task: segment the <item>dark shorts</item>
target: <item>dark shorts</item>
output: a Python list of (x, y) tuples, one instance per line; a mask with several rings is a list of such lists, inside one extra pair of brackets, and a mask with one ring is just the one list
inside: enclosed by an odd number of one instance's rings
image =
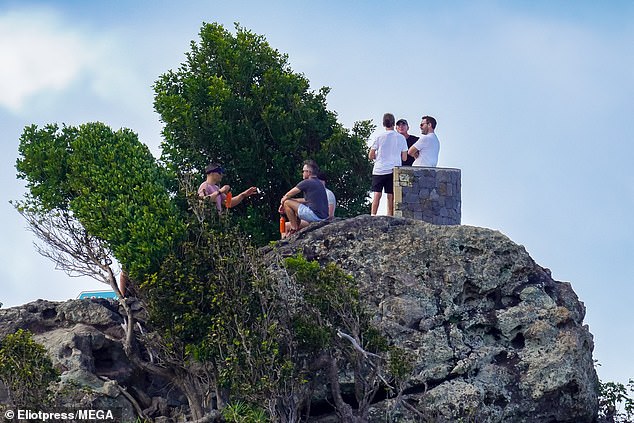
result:
[(381, 192), (384, 190), (386, 194), (393, 194), (393, 173), (385, 175), (372, 175), (372, 192)]

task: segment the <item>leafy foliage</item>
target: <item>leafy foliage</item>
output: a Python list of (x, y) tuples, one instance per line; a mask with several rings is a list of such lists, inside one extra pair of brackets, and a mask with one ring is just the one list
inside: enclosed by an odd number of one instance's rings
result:
[(240, 216), (240, 225), (259, 245), (277, 237), (277, 210), (281, 196), (300, 181), (302, 160), (314, 158), (329, 175), (329, 183), (339, 200), (337, 213), (342, 216), (356, 215), (365, 210), (371, 170), (367, 157), (365, 141), (372, 129), (370, 122), (359, 122), (350, 132), (337, 123), (335, 113), (326, 109), (326, 98), (329, 88), (322, 88), (316, 92), (310, 90), (309, 81), (302, 75), (291, 71), (287, 56), (270, 47), (264, 38), (236, 25), (236, 33), (232, 34), (221, 25), (215, 23), (202, 25), (199, 43), (192, 42), (186, 61), (178, 70), (165, 73), (156, 81), (154, 106), (164, 122), (163, 159), (180, 173), (200, 171), (209, 161), (220, 162), (228, 171), (227, 181), (240, 189), (256, 185), (267, 194), (251, 207), (240, 207), (234, 212)]
[(634, 379), (629, 379), (627, 386), (621, 383), (613, 382), (600, 382), (599, 389), (599, 415), (600, 421), (620, 423), (630, 423), (634, 422)]
[[(317, 360), (317, 354), (327, 358), (322, 371), (331, 388), (331, 395), (341, 421), (368, 421), (369, 407), (384, 378), (386, 357), (388, 347), (387, 342), (373, 326), (360, 301), (357, 285), (353, 278), (332, 262), (322, 267), (317, 261), (308, 261), (300, 255), (284, 259), (285, 265), (295, 282), (298, 290), (301, 294), (296, 311), (292, 316), (298, 330), (301, 345), (308, 346), (308, 351), (313, 351), (313, 360)], [(356, 412), (343, 399), (339, 385), (339, 373), (341, 369), (348, 369), (353, 376), (355, 401), (358, 405)], [(301, 338), (307, 334), (318, 335), (313, 338)]]
[(0, 378), (8, 388), (13, 405), (23, 407), (40, 408), (51, 404), (52, 394), (49, 390), (50, 383), (56, 381), (59, 377), (59, 372), (54, 368), (45, 348), (33, 340), (31, 332), (20, 329), (14, 334), (7, 335), (0, 343)]
[(291, 380), (293, 367), (283, 343), (286, 337), (267, 298), (266, 288), (270, 283), (256, 252), (245, 237), (237, 229), (217, 222), (215, 227), (209, 227), (199, 232), (192, 231), (189, 239), (182, 243), (178, 249), (166, 257), (159, 270), (141, 285), (140, 293), (147, 302), (153, 327), (157, 328), (170, 348), (180, 354), (186, 362), (197, 361), (208, 364), (210, 368), (209, 377), (221, 402), (235, 397), (253, 403), (265, 403), (280, 389), (280, 379)]
[[(302, 293), (303, 309), (295, 317), (295, 323), (299, 334), (303, 335), (299, 340), (310, 349), (319, 346), (323, 348), (341, 342), (336, 330), (342, 330), (352, 334), (360, 340), (360, 344), (371, 352), (387, 352), (387, 345), (382, 337), (378, 335), (370, 324), (370, 320), (365, 314), (359, 298), (358, 288), (354, 279), (335, 264), (329, 263), (323, 267), (316, 261), (307, 261), (302, 255), (284, 259), (285, 266), (298, 285)], [(312, 337), (304, 338), (307, 334), (312, 334)]]
[(57, 215), (64, 215), (78, 222), (87, 233), (101, 240), (133, 277), (153, 271), (184, 231), (182, 218), (174, 205), (168, 188), (171, 183), (169, 176), (157, 163), (146, 146), (139, 142), (137, 135), (127, 129), (113, 131), (102, 123), (90, 123), (75, 127), (48, 125), (40, 129), (34, 125), (26, 127), (20, 139), (19, 151), (21, 155), (17, 162), (18, 177), (26, 180), (30, 193), (19, 206), (45, 219)]
[[(275, 263), (266, 263), (244, 234), (233, 224), (229, 213), (218, 220), (210, 206), (208, 218), (200, 219), (201, 227), (190, 225), (189, 238), (163, 260), (161, 268), (141, 285), (139, 293), (147, 303), (152, 327), (158, 329), (169, 348), (189, 363), (200, 362), (206, 370), (211, 390), (215, 392), (220, 404), (234, 404), (235, 409), (243, 409), (238, 404), (265, 404), (269, 417), (294, 422), (308, 400), (313, 383), (323, 384), (326, 370), (323, 363), (338, 359), (343, 367), (349, 365), (355, 368), (355, 378), (373, 380), (359, 385), (376, 387), (376, 372), (367, 365), (367, 360), (341, 332), (347, 333), (357, 346), (375, 355), (387, 352), (386, 342), (371, 325), (363, 311), (355, 280), (332, 263), (323, 267), (300, 256), (284, 259), (282, 274)], [(234, 416), (247, 414), (233, 410)]]
[(267, 423), (269, 421), (264, 410), (247, 404), (241, 401), (236, 402), (231, 404), (224, 409), (222, 415), (226, 422), (231, 423)]

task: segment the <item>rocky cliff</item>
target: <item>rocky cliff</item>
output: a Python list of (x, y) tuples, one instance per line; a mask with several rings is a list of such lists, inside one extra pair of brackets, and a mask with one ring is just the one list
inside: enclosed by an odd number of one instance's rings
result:
[[(393, 343), (411, 351), (416, 363), (405, 391), (405, 399), (414, 411), (402, 409), (396, 421), (557, 422), (592, 422), (596, 418), (598, 382), (592, 360), (593, 340), (583, 321), (585, 310), (569, 283), (554, 281), (549, 271), (536, 264), (522, 247), (496, 231), (468, 226), (438, 226), (403, 218), (359, 216), (355, 218), (311, 226), (273, 247), (264, 248), (263, 254), (292, 255), (299, 251), (307, 258), (325, 263), (335, 262), (356, 278), (364, 301), (381, 331)], [(108, 300), (76, 300), (63, 303), (39, 301), (20, 307), (0, 310), (0, 337), (21, 328), (30, 329), (49, 351), (54, 362), (63, 372), (62, 378), (90, 388), (91, 393), (74, 400), (108, 405), (120, 409), (132, 422), (136, 411), (141, 410), (160, 421), (176, 416), (186, 402), (176, 391), (132, 368), (120, 345), (122, 319), (116, 303)], [(373, 408), (371, 421), (384, 422), (392, 400), (380, 398)], [(316, 421), (333, 421), (331, 415), (315, 416)]]
[[(537, 265), (524, 249), (499, 232), (481, 228), (465, 226), (439, 226), (403, 218), (359, 216), (355, 218), (306, 230), (279, 247), (283, 255), (300, 250), (306, 258), (326, 262), (333, 261), (354, 276), (360, 287), (361, 293), (381, 330), (396, 344), (413, 351), (416, 357), (415, 369), (406, 392), (408, 401), (433, 421), (456, 421), (460, 418), (472, 418), (476, 421), (507, 422), (592, 422), (596, 415), (598, 382), (592, 359), (593, 342), (587, 326), (583, 325), (585, 310), (569, 283), (554, 281), (548, 270)], [(376, 404), (375, 421), (383, 421), (381, 413), (386, 404)], [(415, 420), (415, 414), (402, 417)]]

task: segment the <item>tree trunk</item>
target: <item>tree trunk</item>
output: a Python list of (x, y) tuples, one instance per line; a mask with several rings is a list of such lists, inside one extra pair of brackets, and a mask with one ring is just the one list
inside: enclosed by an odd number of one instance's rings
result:
[[(155, 365), (142, 359), (138, 353), (136, 338), (134, 335), (134, 327), (136, 323), (133, 313), (125, 298), (121, 298), (119, 302), (123, 307), (127, 316), (127, 322), (126, 333), (123, 344), (123, 348), (129, 360), (138, 367), (152, 374), (165, 378), (176, 385), (182, 392), (186, 396), (192, 417), (194, 421), (212, 421), (210, 420), (205, 420), (205, 414), (201, 399), (201, 395), (188, 380), (189, 376), (186, 370), (179, 372)], [(218, 417), (212, 414), (209, 417), (215, 420)]]
[(343, 400), (339, 383), (339, 370), (336, 358), (331, 357), (327, 369), (327, 376), (331, 387), (331, 391), (337, 412), (340, 418), (342, 423), (357, 423), (358, 419), (354, 416), (352, 407)]

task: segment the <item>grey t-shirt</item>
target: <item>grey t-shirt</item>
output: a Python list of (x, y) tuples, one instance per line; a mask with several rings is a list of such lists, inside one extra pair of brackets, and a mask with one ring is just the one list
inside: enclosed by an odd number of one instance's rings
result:
[(326, 191), (323, 183), (316, 178), (312, 177), (298, 183), (296, 187), (302, 191), (304, 195), (305, 203), (320, 219), (324, 219), (328, 217), (328, 201)]

